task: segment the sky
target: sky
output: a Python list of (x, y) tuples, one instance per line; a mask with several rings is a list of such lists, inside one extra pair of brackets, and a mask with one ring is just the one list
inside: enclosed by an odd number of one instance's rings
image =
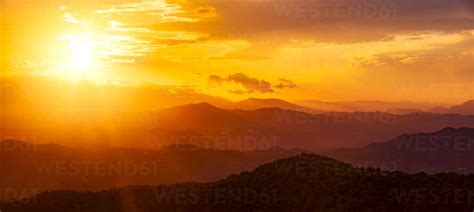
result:
[(4, 78), (46, 78), (71, 81), (85, 80), (101, 84), (118, 83), (123, 86), (151, 84), (198, 95), (203, 94), (237, 100), (253, 97), (262, 98), (279, 98), (289, 100), (315, 99), (329, 101), (370, 100), (430, 102), (457, 104), (474, 98), (474, 2), (469, 0), (201, 0), (74, 0), (1, 0), (0, 5), (0, 70)]

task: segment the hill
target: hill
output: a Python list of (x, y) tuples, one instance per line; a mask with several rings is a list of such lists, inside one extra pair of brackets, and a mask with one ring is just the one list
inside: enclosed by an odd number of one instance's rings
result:
[(147, 126), (173, 130), (192, 130), (209, 140), (216, 140), (227, 141), (243, 139), (251, 140), (256, 143), (273, 143), (273, 146), (279, 146), (285, 148), (298, 148), (316, 151), (326, 148), (349, 147), (360, 147), (371, 143), (389, 140), (403, 133), (412, 133), (432, 131), (447, 127), (474, 127), (474, 116), (467, 116), (452, 114), (440, 114), (418, 113), (403, 115), (396, 115), (380, 112), (335, 112), (319, 114), (312, 114), (298, 111), (275, 108), (265, 108), (254, 110), (228, 110), (215, 107), (205, 103), (194, 105), (187, 105), (156, 112), (152, 122)]
[[(133, 112), (121, 114), (110, 119), (103, 117), (98, 124), (85, 117), (81, 120), (63, 117), (64, 121), (56, 122), (53, 126), (41, 125), (42, 119), (22, 119), (14, 121), (6, 121), (5, 127), (0, 129), (0, 133), (19, 140), (27, 140), (34, 139), (36, 143), (53, 142), (70, 146), (80, 146), (92, 144), (106, 144), (116, 146), (138, 148), (155, 148), (177, 143), (189, 143), (200, 147), (220, 149), (253, 150), (264, 149), (274, 146), (279, 146), (286, 149), (300, 148), (315, 151), (332, 148), (348, 148), (361, 147), (371, 143), (384, 142), (392, 139), (399, 135), (433, 131), (448, 127), (474, 127), (474, 116), (451, 114), (413, 113), (405, 115), (397, 115), (380, 112), (334, 112), (319, 114), (314, 114), (278, 108), (265, 108), (253, 110), (222, 109), (207, 103), (200, 103), (174, 107), (167, 109), (148, 112)], [(24, 123), (28, 123), (33, 127), (26, 127)]]
[(386, 112), (398, 114), (407, 114), (413, 112), (418, 112), (427, 110), (434, 107), (441, 107), (446, 105), (444, 104), (418, 103), (414, 102), (396, 102), (374, 101), (340, 101), (328, 102), (316, 100), (301, 100), (296, 102), (296, 104), (313, 109), (318, 110), (328, 111), (345, 112), (353, 112), (358, 111), (369, 112), (373, 112), (377, 111), (382, 112)]
[(164, 147), (160, 150), (135, 149), (127, 148), (118, 148), (103, 146), (97, 147), (89, 146), (85, 148), (75, 148), (52, 144), (44, 144), (36, 145), (25, 142), (8, 140), (0, 142), (0, 173), (6, 173), (0, 179), (0, 194), (6, 189), (11, 192), (0, 195), (0, 199), (12, 199), (19, 198), (43, 191), (67, 189), (74, 190), (96, 190), (131, 185), (151, 185), (166, 184), (190, 181), (201, 182), (215, 181), (236, 172), (253, 169), (259, 165), (281, 158), (292, 156), (304, 151), (301, 150), (287, 150), (276, 148), (269, 148), (265, 150), (244, 151), (204, 149), (188, 144), (176, 144)]
[(31, 199), (26, 199), (20, 202), (6, 203), (0, 205), (5, 211), (427, 211), (435, 209), (439, 211), (471, 211), (473, 206), (472, 197), (474, 186), (474, 175), (465, 176), (454, 174), (447, 174), (427, 175), (423, 173), (410, 175), (399, 172), (388, 172), (375, 169), (366, 169), (354, 168), (350, 165), (328, 158), (315, 155), (303, 154), (293, 157), (279, 160), (260, 166), (251, 172), (244, 172), (213, 183), (189, 183), (159, 186), (136, 186), (97, 192), (84, 192), (56, 191), (43, 193)]
[(292, 103), (279, 99), (264, 99), (250, 98), (248, 99), (236, 102), (234, 107), (235, 109), (248, 110), (255, 110), (265, 108), (278, 108), (286, 110), (291, 110), (309, 113), (320, 113), (323, 111), (318, 111)]
[(428, 133), (406, 134), (400, 136), (388, 142), (371, 144), (362, 148), (348, 149), (340, 149), (328, 153), (328, 155), (341, 160), (346, 161), (358, 166), (373, 166), (381, 168), (395, 169), (412, 173), (423, 171), (430, 173), (441, 172), (449, 172), (470, 173), (474, 173), (474, 128), (446, 128), (439, 131)]
[(445, 114), (450, 113), (455, 114), (470, 115), (474, 115), (474, 100), (470, 100), (459, 105), (455, 105), (448, 108), (444, 107), (436, 107), (429, 110), (429, 112)]

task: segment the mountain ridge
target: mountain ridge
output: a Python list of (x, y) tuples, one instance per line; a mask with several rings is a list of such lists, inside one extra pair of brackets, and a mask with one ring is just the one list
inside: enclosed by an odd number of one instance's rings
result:
[[(323, 156), (312, 154), (300, 154), (295, 156), (278, 160), (259, 166), (253, 170), (231, 175), (221, 180), (209, 183), (183, 183), (170, 185), (150, 186), (132, 186), (95, 192), (54, 191), (42, 193), (32, 198), (21, 201), (6, 203), (0, 203), (0, 207), (8, 211), (107, 211), (122, 211), (126, 210), (143, 211), (151, 211), (155, 210), (166, 211), (266, 211), (346, 211), (350, 210), (359, 211), (424, 211), (436, 208), (441, 211), (455, 210), (460, 211), (472, 210), (472, 203), (468, 195), (474, 188), (474, 174), (469, 176), (445, 173), (434, 175), (428, 175), (424, 173), (409, 174), (372, 169), (355, 168), (348, 164)], [(446, 181), (447, 176), (450, 180)], [(411, 195), (415, 192), (416, 196)]]
[(465, 127), (459, 128), (448, 127), (437, 131), (429, 133), (403, 134), (391, 140), (380, 143), (372, 143), (360, 148), (343, 148), (326, 153), (330, 156), (353, 164), (378, 166), (388, 163), (392, 164), (391, 169), (396, 169), (411, 173), (422, 171), (430, 173), (441, 172), (456, 172), (465, 174), (474, 172), (474, 128), (469, 128)]
[[(22, 145), (10, 145), (6, 148), (0, 149), (0, 173), (8, 173), (8, 176), (0, 178), (0, 188), (9, 188), (8, 196), (3, 196), (2, 190), (0, 189), (0, 200), (11, 198), (16, 199), (22, 198), (27, 195), (49, 190), (85, 190), (92, 191), (131, 185), (145, 185), (168, 184), (190, 181), (201, 182), (208, 182), (220, 179), (233, 173), (252, 169), (261, 164), (307, 151), (299, 149), (291, 149), (287, 150), (271, 147), (265, 149), (246, 151), (210, 149), (199, 148), (189, 144), (176, 144), (165, 146), (161, 149), (144, 149), (113, 147), (100, 147), (88, 146), (83, 148), (66, 146), (55, 144), (33, 144), (26, 142), (15, 142)], [(21, 193), (26, 190), (30, 192)]]
[(449, 113), (467, 115), (474, 115), (474, 100), (469, 100), (458, 105), (454, 105), (450, 107), (436, 107), (429, 110), (428, 111), (428, 112), (439, 113)]

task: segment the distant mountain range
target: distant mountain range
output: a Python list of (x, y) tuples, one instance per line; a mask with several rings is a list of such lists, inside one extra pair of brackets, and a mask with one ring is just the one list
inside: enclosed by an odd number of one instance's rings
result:
[(446, 114), (450, 113), (453, 114), (474, 115), (474, 100), (472, 100), (463, 103), (459, 105), (455, 105), (448, 108), (444, 107), (438, 107), (428, 110), (428, 112)]
[(374, 101), (340, 101), (328, 102), (317, 100), (301, 100), (294, 103), (316, 110), (328, 111), (347, 112), (361, 111), (362, 112), (372, 112), (376, 111), (383, 112), (387, 112), (395, 114), (406, 114), (414, 112), (421, 112), (425, 111), (434, 107), (442, 107), (447, 105), (441, 104), (422, 103), (410, 102), (396, 102)]
[(474, 128), (461, 128), (457, 129), (451, 128), (445, 128), (445, 129), (431, 133), (404, 134), (390, 141), (383, 143), (376, 143), (368, 145), (362, 148), (350, 149), (340, 149), (329, 152), (327, 155), (351, 163), (356, 166), (373, 167), (381, 168), (391, 170), (400, 170), (405, 172), (414, 173), (424, 171), (429, 173), (444, 172), (474, 173)]
[(450, 114), (474, 115), (474, 100), (467, 101), (459, 105), (448, 106), (447, 104), (428, 103), (408, 102), (397, 102), (375, 101), (337, 101), (329, 102), (317, 100), (299, 100), (294, 102), (294, 103), (279, 99), (264, 99), (250, 98), (244, 100), (235, 102), (227, 101), (211, 101), (210, 103), (219, 107), (227, 109), (255, 110), (265, 108), (278, 108), (316, 114), (327, 112), (384, 112), (401, 115), (413, 113), (421, 113), (425, 112), (429, 113)]
[[(474, 116), (431, 114), (421, 114), (398, 115), (376, 112), (333, 113), (313, 114), (290, 110), (285, 110), (277, 108), (267, 108), (250, 111), (246, 110), (229, 110), (221, 109), (206, 103), (181, 106), (156, 112), (153, 117), (154, 121), (146, 125), (164, 129), (179, 130), (191, 130), (200, 135), (204, 139), (213, 140), (217, 143), (227, 145), (234, 139), (247, 138), (256, 142), (272, 142), (274, 146), (280, 146), (284, 148), (299, 148), (317, 151), (323, 148), (363, 146), (367, 144), (389, 140), (403, 133), (414, 133), (438, 130), (448, 126), (455, 127), (474, 127)], [(199, 140), (192, 136), (196, 142), (195, 145), (199, 145)], [(192, 138), (180, 137), (187, 140)]]
[(18, 121), (5, 121), (4, 128), (0, 129), (1, 135), (8, 135), (13, 138), (31, 137), (37, 143), (58, 143), (70, 146), (82, 146), (91, 143), (107, 144), (115, 146), (141, 148), (155, 148), (178, 143), (188, 143), (206, 148), (248, 150), (266, 149), (276, 145), (286, 149), (299, 148), (314, 151), (320, 151), (328, 148), (361, 147), (371, 143), (383, 142), (392, 139), (401, 134), (435, 131), (446, 127), (474, 127), (474, 115), (419, 113), (400, 115), (378, 112), (335, 112), (315, 114), (277, 108), (265, 108), (254, 110), (224, 109), (205, 103), (179, 106), (167, 109), (148, 112), (123, 113), (115, 116), (98, 119), (85, 117), (80, 120), (69, 118), (60, 117), (56, 120), (40, 119), (22, 119)]
[[(68, 189), (75, 190), (96, 190), (131, 185), (157, 185), (191, 181), (200, 182), (214, 181), (225, 177), (231, 174), (247, 170), (251, 170), (261, 164), (282, 158), (292, 156), (305, 151), (301, 150), (285, 150), (275, 147), (264, 150), (246, 152), (229, 150), (202, 149), (190, 144), (176, 144), (164, 147), (160, 150), (117, 148), (102, 146), (98, 147), (92, 146), (81, 148), (73, 148), (55, 144), (48, 144), (36, 145), (21, 141), (8, 140), (0, 142), (0, 173), (4, 173), (0, 179), (0, 199), (17, 198), (43, 191)], [(11, 193), (3, 193), (4, 189), (8, 189)]]
[(286, 110), (291, 110), (309, 113), (320, 113), (324, 111), (312, 109), (305, 107), (292, 103), (279, 99), (264, 99), (250, 98), (245, 100), (235, 102), (233, 109), (250, 110), (255, 110), (265, 108), (278, 108)]
[[(265, 108), (278, 108), (316, 114), (327, 112), (384, 112), (403, 115), (403, 114), (427, 112), (434, 112), (431, 110), (438, 108), (438, 109), (443, 108), (448, 109), (446, 104), (427, 103), (407, 102), (396, 102), (374, 101), (339, 101), (329, 102), (317, 100), (299, 100), (294, 102), (294, 103), (279, 99), (264, 99), (251, 98), (236, 102), (228, 102), (224, 105), (217, 101), (217, 104), (211, 103), (221, 108), (230, 109), (255, 110)], [(469, 115), (474, 115), (474, 105), (466, 105), (466, 107), (471, 109), (469, 113), (459, 110), (460, 114)], [(440, 111), (438, 112), (445, 113)]]
[(188, 183), (158, 186), (135, 186), (98, 192), (55, 191), (43, 193), (33, 198), (16, 202), (0, 204), (1, 209), (7, 211), (127, 211), (433, 211), (471, 211), (473, 206), (472, 195), (474, 188), (474, 175), (443, 174), (427, 175), (422, 173), (410, 175), (399, 172), (388, 172), (377, 169), (366, 169), (354, 168), (350, 165), (328, 158), (315, 155), (303, 154), (298, 156), (282, 159), (260, 166), (251, 172), (243, 172), (213, 183)]

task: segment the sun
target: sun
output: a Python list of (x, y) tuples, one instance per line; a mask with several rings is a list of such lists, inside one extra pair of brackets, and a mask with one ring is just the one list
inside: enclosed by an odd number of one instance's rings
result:
[(71, 40), (69, 46), (71, 52), (70, 67), (71, 71), (75, 74), (81, 74), (85, 75), (91, 72), (93, 67), (92, 68), (93, 58), (93, 46), (91, 42), (80, 40)]
[(51, 68), (50, 74), (71, 81), (75, 82), (83, 80), (98, 82), (105, 82), (109, 77), (104, 69), (108, 65), (104, 63), (101, 45), (104, 42), (100, 40), (94, 34), (62, 34), (57, 38), (61, 42), (60, 47), (56, 53), (59, 54), (57, 62), (54, 67)]
[(92, 40), (91, 36), (68, 36), (67, 39), (68, 43), (68, 47), (69, 59), (67, 60), (66, 71), (66, 77), (70, 80), (75, 81), (82, 80), (101, 81), (103, 80), (103, 76), (99, 68), (100, 67), (97, 55), (97, 41)]
[(92, 48), (90, 44), (90, 43), (82, 41), (72, 41), (69, 45), (71, 52), (71, 63), (70, 63), (72, 71), (86, 71), (91, 68), (92, 58)]

